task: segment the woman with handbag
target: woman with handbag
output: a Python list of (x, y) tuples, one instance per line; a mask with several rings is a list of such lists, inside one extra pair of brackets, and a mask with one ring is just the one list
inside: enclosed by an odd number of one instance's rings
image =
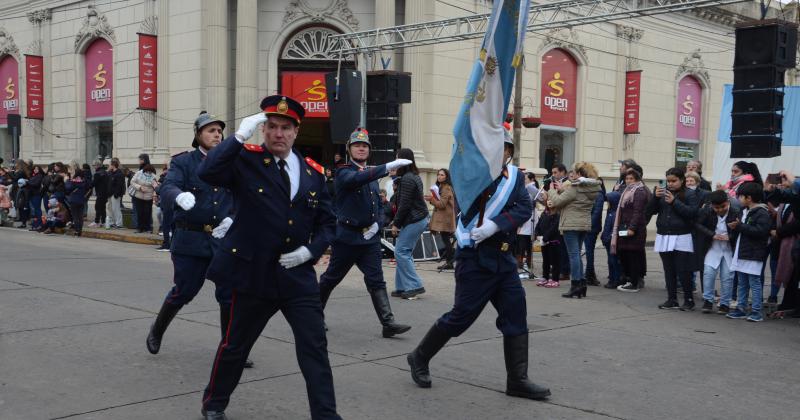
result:
[(150, 164), (146, 164), (143, 168), (134, 175), (130, 182), (128, 193), (132, 195), (135, 210), (137, 214), (137, 233), (143, 233), (152, 228), (152, 208), (155, 189), (158, 185), (155, 168)]

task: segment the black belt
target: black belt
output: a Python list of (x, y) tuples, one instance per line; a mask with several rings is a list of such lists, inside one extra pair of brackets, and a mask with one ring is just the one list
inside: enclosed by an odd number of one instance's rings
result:
[(346, 229), (363, 233), (367, 231), (371, 225), (366, 227), (358, 227), (342, 223), (338, 223), (339, 225), (340, 226)]
[(212, 232), (215, 226), (207, 224), (204, 225), (200, 224), (192, 224), (180, 221), (176, 221), (175, 224), (176, 229), (180, 229), (199, 232), (210, 233)]

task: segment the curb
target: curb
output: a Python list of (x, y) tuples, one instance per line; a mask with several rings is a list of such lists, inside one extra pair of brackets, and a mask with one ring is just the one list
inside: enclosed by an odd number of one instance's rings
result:
[(87, 230), (83, 230), (81, 237), (106, 240), (129, 243), (148, 245), (162, 245), (162, 238), (155, 238), (144, 236), (135, 236), (115, 233), (107, 232), (102, 232)]

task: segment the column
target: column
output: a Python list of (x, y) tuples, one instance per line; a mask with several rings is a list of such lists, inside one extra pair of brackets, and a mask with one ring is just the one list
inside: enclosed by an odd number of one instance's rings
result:
[[(403, 147), (413, 150), (415, 155), (416, 165), (421, 168), (430, 169), (430, 164), (424, 154), (425, 127), (424, 86), (425, 69), (424, 62), (426, 58), (424, 53), (430, 50), (429, 46), (407, 48), (403, 57), (403, 63), (404, 71), (412, 73), (411, 80), (411, 104), (402, 104), (401, 127), (401, 142)], [(407, 0), (405, 10), (405, 23), (409, 24), (422, 22), (425, 18), (425, 4), (427, 0)]]
[[(163, 118), (156, 118), (156, 144), (155, 148), (158, 154), (171, 155), (170, 144), (170, 136), (172, 127), (185, 130), (185, 126), (182, 126), (169, 121), (170, 113), (170, 97), (169, 93), (170, 63), (170, 50), (169, 46), (170, 34), (169, 28), (170, 14), (170, 2), (164, 1), (158, 1), (157, 14), (160, 17), (157, 22), (157, 30), (158, 36), (157, 40), (158, 58), (157, 70), (158, 80), (157, 115)], [(185, 141), (181, 139), (181, 148), (185, 147)]]
[[(375, 27), (379, 29), (395, 26), (395, 13), (396, 9), (395, 0), (375, 0)], [(381, 51), (378, 58), (390, 62), (386, 70), (392, 70), (397, 68), (395, 61), (395, 55), (393, 50)], [(379, 69), (383, 69), (382, 63), (377, 63), (382, 67)]]
[[(32, 156), (36, 161), (49, 159), (53, 157), (53, 135), (48, 133), (53, 133), (52, 104), (52, 78), (45, 74), (43, 90), (45, 98), (44, 109), (44, 120), (31, 120), (33, 136)], [(52, 64), (50, 42), (50, 35), (51, 13), (50, 9), (40, 9), (28, 13), (28, 18), (34, 27), (34, 39), (29, 52), (43, 56), (43, 63), (45, 70), (52, 69)], [(21, 56), (22, 64), (21, 68), (26, 69), (24, 62), (25, 58)], [(23, 97), (26, 93), (20, 90), (19, 96)], [(20, 112), (24, 112), (21, 100), (20, 102)], [(24, 78), (24, 73), (20, 73), (20, 79)], [(20, 144), (20, 152), (22, 152), (22, 144)], [(25, 82), (27, 87), (27, 79)]]
[(257, 80), (257, 29), (258, 13), (257, 0), (238, 0), (237, 7), (236, 49), (235, 92), (235, 126), (237, 126), (241, 119), (254, 113), (258, 110), (258, 102), (259, 96)]
[(234, 116), (229, 114), (229, 109), (227, 88), (229, 80), (228, 73), (229, 62), (228, 57), (229, 36), (228, 31), (228, 9), (227, 2), (215, 0), (205, 0), (204, 9), (205, 44), (207, 47), (205, 59), (206, 84), (205, 101), (208, 112), (217, 116), (228, 124), (232, 125)]

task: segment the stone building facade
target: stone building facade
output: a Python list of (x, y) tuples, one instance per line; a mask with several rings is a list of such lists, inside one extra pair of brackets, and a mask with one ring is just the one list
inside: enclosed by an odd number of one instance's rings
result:
[[(140, 153), (149, 153), (154, 163), (162, 164), (169, 156), (189, 148), (193, 119), (204, 109), (227, 121), (226, 135), (233, 132), (238, 120), (257, 111), (262, 96), (286, 90), (292, 73), (317, 75), (335, 70), (340, 63), (328, 38), (332, 34), (490, 12), (491, 2), (481, 0), (147, 0), (5, 0), (0, 7), (0, 69), (16, 67), (15, 93), (18, 103), (6, 111), (23, 115), (20, 155), (41, 164), (53, 161), (90, 161), (98, 156), (118, 156), (124, 164), (133, 164)], [(731, 83), (735, 23), (756, 16), (757, 2), (528, 34), (526, 43), (522, 96), (522, 116), (542, 117), (542, 127), (521, 129), (520, 165), (541, 173), (554, 162), (592, 161), (604, 177), (616, 177), (619, 159), (632, 158), (640, 162), (651, 179), (690, 155), (710, 162), (715, 144), (724, 83)], [(394, 51), (365, 57), (344, 57), (341, 64), (344, 69), (378, 70), (383, 67), (412, 73), (412, 101), (402, 106), (400, 133), (401, 145), (415, 150), (419, 167), (429, 170), (448, 166), (455, 116), (462, 101), (467, 77), (478, 52), (478, 41), (460, 41)], [(140, 68), (138, 38), (140, 33), (157, 35), (158, 110), (138, 110)], [(323, 110), (302, 126), (298, 146), (305, 153), (328, 165), (341, 147), (332, 144)], [(27, 119), (26, 54), (43, 57), (43, 119)], [(639, 134), (625, 134), (627, 72), (640, 71)], [(3, 128), (0, 132), (0, 153), (8, 160), (11, 153), (11, 138)], [(102, 69), (91, 62), (95, 49), (106, 56)], [(796, 70), (788, 72), (788, 84), (796, 83)], [(105, 100), (105, 111), (96, 110), (97, 100)], [(789, 18), (797, 8), (783, 7)], [(772, 8), (771, 17), (781, 12)]]

